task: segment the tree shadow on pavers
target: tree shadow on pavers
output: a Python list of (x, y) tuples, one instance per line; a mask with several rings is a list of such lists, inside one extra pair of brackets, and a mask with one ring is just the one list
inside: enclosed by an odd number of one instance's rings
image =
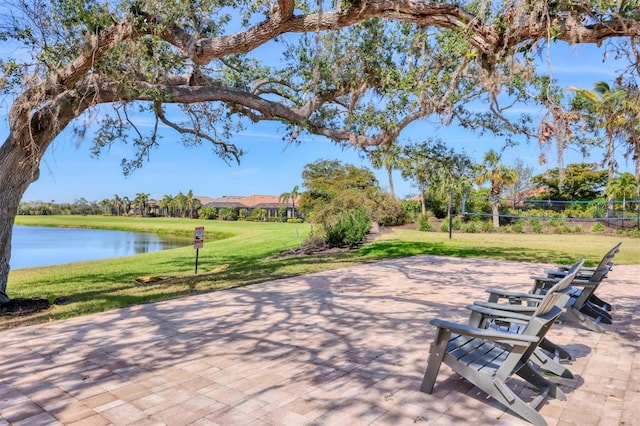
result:
[[(117, 392), (120, 388), (137, 383), (141, 392), (153, 392), (152, 382), (158, 387), (197, 381), (227, 389), (249, 385), (248, 396), (278, 388), (297, 395), (314, 394), (316, 398), (346, 397), (359, 390), (395, 394), (404, 389), (417, 389), (425, 369), (428, 352), (435, 330), (428, 322), (434, 317), (465, 323), (468, 315), (464, 307), (469, 301), (470, 292), (481, 292), (484, 287), (482, 280), (463, 286), (449, 274), (467, 276), (473, 268), (461, 262), (451, 268), (437, 268), (432, 271), (438, 279), (426, 280), (415, 277), (412, 263), (401, 259), (400, 265), (387, 262), (274, 281), (263, 284), (138, 306), (0, 334), (3, 351), (0, 357), (7, 372), (2, 378), (3, 387), (27, 395), (39, 395), (39, 406), (56, 403), (63, 396), (80, 400), (98, 392)], [(454, 298), (446, 292), (453, 284), (468, 289)]]
[[(524, 425), (529, 423), (478, 388), (472, 385), (460, 376), (451, 372), (451, 377), (444, 380), (440, 383), (436, 382), (434, 393), (438, 392), (438, 386), (449, 387), (457, 386), (462, 394), (455, 402), (456, 410), (447, 410), (443, 414), (450, 418), (455, 415), (450, 412), (455, 411), (457, 417), (463, 419), (462, 423), (469, 424), (473, 423), (482, 424), (491, 424), (497, 421), (511, 421), (518, 418)], [(537, 412), (552, 401), (556, 404), (565, 404), (570, 403), (570, 394), (584, 383), (580, 376), (573, 379), (563, 379), (555, 377), (547, 377), (547, 379), (557, 384), (567, 397), (567, 401), (559, 400), (547, 395), (537, 408)], [(526, 403), (533, 401), (539, 394), (539, 390), (517, 376), (513, 376), (507, 382), (510, 389)], [(467, 382), (466, 386), (455, 383), (458, 381)]]
[[(483, 280), (495, 281), (496, 283), (505, 282), (529, 286), (532, 284), (529, 274), (542, 272), (544, 268), (549, 266), (541, 263), (530, 263), (501, 260), (486, 259), (454, 258), (439, 256), (423, 255), (386, 262), (379, 262), (379, 264), (388, 264), (395, 267), (407, 269), (415, 274), (434, 273), (431, 277), (424, 277), (432, 280), (442, 273), (453, 274), (457, 277), (465, 277), (470, 280), (487, 277)], [(527, 275), (517, 276), (515, 281), (510, 278), (516, 270)]]
[[(568, 332), (572, 334), (572, 340), (578, 340), (586, 346), (590, 348), (602, 339), (611, 338), (615, 340), (616, 350), (626, 350), (633, 351), (639, 349), (640, 335), (640, 314), (636, 308), (640, 302), (640, 296), (634, 293), (633, 295), (621, 294), (611, 296), (605, 294), (607, 301), (612, 302), (616, 306), (616, 310), (612, 314), (612, 324), (601, 324), (605, 330), (604, 334), (586, 329), (576, 322), (570, 321), (563, 321), (562, 325)], [(617, 280), (613, 280), (607, 283), (610, 287), (625, 291), (630, 288), (632, 292), (637, 292), (637, 284), (626, 286)]]
[[(247, 363), (248, 377), (256, 377), (270, 369), (271, 363), (291, 362), (298, 371), (289, 373), (295, 380), (306, 380), (312, 387), (330, 378), (321, 367), (333, 368), (334, 377), (357, 370), (347, 378), (366, 387), (393, 374), (403, 376), (402, 363), (408, 343), (424, 354), (432, 337), (428, 319), (450, 314), (447, 305), (429, 300), (430, 294), (398, 296), (393, 289), (380, 284), (371, 284), (366, 274), (359, 276), (348, 271), (278, 281), (259, 286), (180, 299), (171, 302), (142, 305), (68, 321), (33, 329), (34, 344), (22, 354), (17, 353), (9, 367), (14, 371), (2, 378), (26, 395), (43, 389), (58, 389), (71, 395), (83, 395), (96, 385), (108, 390), (123, 386), (141, 375), (162, 374), (166, 369), (182, 365), (187, 360), (211, 358), (213, 368), (217, 357), (232, 358)], [(27, 374), (37, 374), (38, 383), (20, 384), (20, 378)], [(32, 360), (29, 372), (19, 368), (19, 363)], [(44, 406), (56, 400), (58, 394), (49, 401), (42, 401)], [(13, 341), (14, 346), (25, 342)]]

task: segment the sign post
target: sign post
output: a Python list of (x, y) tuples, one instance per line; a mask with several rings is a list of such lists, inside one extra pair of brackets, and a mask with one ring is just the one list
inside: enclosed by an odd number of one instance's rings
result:
[(204, 227), (196, 227), (194, 233), (194, 248), (196, 249), (195, 270), (195, 274), (197, 274), (198, 270), (199, 249), (203, 247), (204, 241)]

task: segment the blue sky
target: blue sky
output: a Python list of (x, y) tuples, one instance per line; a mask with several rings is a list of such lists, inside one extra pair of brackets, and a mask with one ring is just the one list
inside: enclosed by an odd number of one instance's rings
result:
[[(90, 156), (91, 140), (78, 141), (69, 130), (60, 135), (47, 152), (41, 165), (41, 178), (31, 185), (23, 197), (23, 201), (42, 201), (71, 202), (80, 198), (96, 201), (116, 195), (133, 198), (137, 192), (149, 193), (152, 198), (160, 198), (164, 195), (193, 190), (195, 195), (210, 196), (264, 194), (278, 195), (302, 184), (301, 173), (305, 165), (319, 159), (338, 159), (346, 163), (369, 167), (369, 163), (354, 149), (346, 149), (319, 137), (310, 137), (301, 144), (288, 146), (282, 141), (283, 127), (280, 123), (261, 123), (250, 126), (233, 140), (238, 146), (247, 152), (240, 164), (228, 164), (214, 155), (212, 149), (205, 144), (194, 148), (187, 148), (178, 143), (179, 135), (167, 131), (160, 147), (152, 152), (150, 161), (127, 177), (123, 176), (119, 161), (129, 152), (126, 145), (115, 145), (98, 159)], [(602, 51), (593, 46), (570, 47), (562, 42), (551, 46), (552, 74), (563, 84), (592, 89), (594, 82), (602, 80), (611, 82), (618, 65), (612, 59), (602, 60)], [(490, 149), (502, 149), (503, 142), (489, 137), (481, 138), (476, 134), (454, 127), (445, 128), (427, 121), (414, 123), (402, 137), (416, 140), (437, 136), (458, 151), (463, 150), (477, 162)], [(548, 152), (548, 163), (545, 167), (539, 164), (540, 149), (535, 140), (513, 148), (508, 148), (503, 155), (503, 162), (512, 165), (517, 157), (540, 172), (555, 165), (555, 155), (553, 151)], [(398, 196), (403, 197), (417, 194), (417, 189), (395, 172), (394, 185)], [(565, 164), (584, 160), (576, 152), (566, 152)], [(0, 138), (4, 141), (8, 132), (5, 113), (0, 122)], [(386, 171), (374, 170), (382, 187), (388, 187)], [(633, 171), (633, 164), (620, 158), (620, 168), (624, 171)], [(601, 161), (601, 152), (595, 152), (590, 161)], [(542, 61), (540, 67), (546, 70), (548, 65)], [(268, 45), (260, 49), (268, 51)]]

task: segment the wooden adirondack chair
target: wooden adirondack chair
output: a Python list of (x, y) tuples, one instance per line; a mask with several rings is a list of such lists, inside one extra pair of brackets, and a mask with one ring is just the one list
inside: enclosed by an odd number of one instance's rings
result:
[[(469, 325), (484, 328), (492, 328), (507, 332), (521, 333), (526, 325), (526, 321), (535, 311), (544, 298), (544, 295), (506, 291), (495, 289), (486, 289), (490, 293), (489, 302), (477, 301), (468, 308), (472, 311), (469, 320)], [(570, 354), (561, 347), (551, 342), (546, 337), (541, 340), (531, 358), (532, 362), (544, 370), (565, 378), (573, 378), (572, 374), (565, 366), (560, 363), (560, 359), (571, 359)], [(556, 283), (552, 290), (563, 295), (557, 300), (558, 306), (563, 309), (571, 296), (567, 293), (571, 283), (584, 263), (584, 259), (579, 259), (567, 272), (566, 276)], [(507, 298), (510, 303), (496, 303), (501, 298)], [(502, 318), (498, 318), (493, 312), (502, 311)]]
[[(583, 280), (593, 282), (598, 282), (605, 278), (607, 274), (612, 268), (614, 264), (613, 259), (620, 249), (622, 242), (620, 242), (615, 245), (603, 256), (598, 265), (594, 268), (581, 268), (577, 276), (579, 280)], [(599, 297), (592, 293), (588, 300), (591, 305), (594, 305), (608, 312), (613, 312), (615, 309), (613, 305), (599, 298)], [(561, 278), (566, 274), (569, 268), (567, 266), (557, 265), (555, 270), (546, 270), (545, 272), (549, 278)], [(579, 297), (577, 293), (574, 297)], [(575, 289), (576, 292), (581, 290)]]
[[(611, 305), (597, 298), (594, 293), (611, 268), (606, 264), (594, 271), (588, 280), (576, 277), (572, 282), (568, 292), (571, 296), (565, 308), (564, 317), (576, 322), (588, 329), (597, 332), (604, 333), (605, 331), (601, 324), (612, 324), (612, 316), (606, 307), (609, 306), (611, 311), (613, 308)], [(536, 294), (544, 294), (550, 286), (555, 285), (558, 281), (557, 277), (532, 276), (534, 283), (531, 293)], [(595, 303), (590, 300), (596, 300)]]
[[(599, 263), (596, 267), (581, 267), (578, 276), (581, 279), (589, 279), (592, 274), (597, 270), (605, 266), (609, 266), (609, 270), (613, 265), (612, 260), (619, 251), (621, 246), (622, 242), (619, 242), (610, 249), (602, 258)], [(555, 269), (547, 271), (546, 272), (553, 274), (557, 276), (561, 276), (569, 270), (572, 266), (562, 265), (555, 265)]]
[[(548, 395), (566, 401), (566, 397), (556, 384), (548, 380), (537, 372), (530, 359), (538, 344), (563, 310), (556, 305), (563, 294), (551, 290), (527, 320), (522, 332), (518, 334), (486, 328), (479, 328), (436, 319), (430, 322), (437, 327), (436, 335), (431, 347), (427, 366), (420, 390), (427, 393), (432, 392), (440, 367), (443, 362), (457, 373), (521, 417), (535, 425), (546, 425), (544, 418), (536, 411), (539, 405)], [(531, 402), (527, 403), (514, 393), (506, 381), (516, 374), (538, 389), (538, 394)]]

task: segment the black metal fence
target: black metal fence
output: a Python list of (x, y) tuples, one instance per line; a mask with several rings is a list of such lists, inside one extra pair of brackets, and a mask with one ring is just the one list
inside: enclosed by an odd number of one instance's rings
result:
[[(592, 222), (596, 221), (603, 222), (616, 227), (640, 227), (640, 199), (626, 200), (617, 200), (609, 202), (605, 199), (598, 199), (590, 201), (575, 201), (528, 199), (515, 199), (499, 198), (499, 217), (504, 218), (520, 219), (563, 220), (572, 222), (585, 221)], [(491, 207), (494, 200), (490, 197), (480, 197), (466, 196), (463, 200), (461, 213), (468, 217), (489, 217), (493, 216)]]

